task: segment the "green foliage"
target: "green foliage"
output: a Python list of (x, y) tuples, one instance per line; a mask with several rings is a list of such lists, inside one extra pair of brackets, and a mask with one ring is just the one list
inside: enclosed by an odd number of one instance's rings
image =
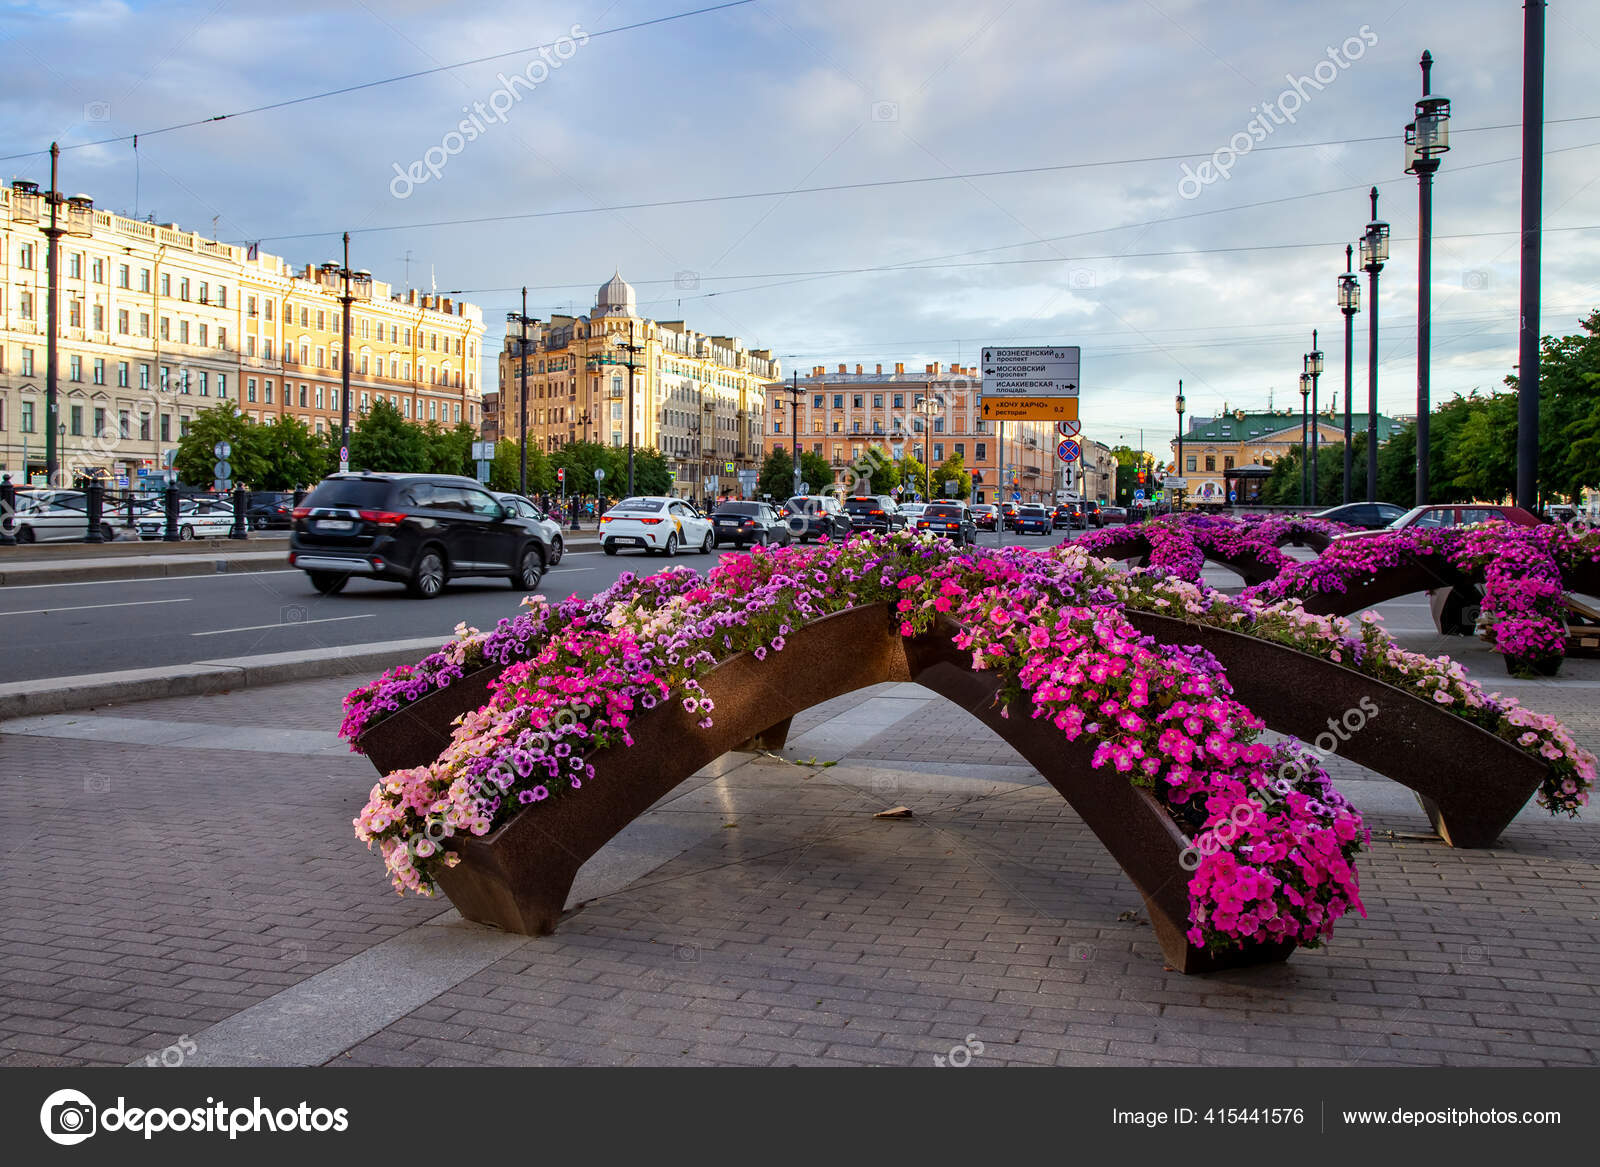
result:
[(350, 469), (409, 473), (426, 472), (429, 468), (426, 434), (422, 428), (405, 420), (398, 409), (385, 398), (379, 397), (352, 432), (350, 442)]
[[(634, 449), (634, 488), (632, 493), (636, 495), (668, 495), (674, 493), (671, 472), (665, 455), (653, 447)], [(615, 493), (620, 497), (627, 489), (627, 451), (623, 448), (618, 459), (619, 467), (619, 476), (615, 484)]]
[(553, 468), (564, 468), (566, 473), (565, 487), (568, 494), (583, 497), (595, 497), (597, 492), (594, 469), (605, 470), (603, 492), (612, 497), (620, 497), (619, 492), (625, 489), (625, 461), (617, 456), (622, 451), (593, 442), (573, 442), (565, 445), (550, 455), (548, 462), (553, 480)]
[(427, 471), (433, 473), (475, 476), (476, 470), (471, 457), (471, 447), (479, 438), (470, 424), (463, 422), (447, 429), (430, 420), (423, 428)]
[(908, 452), (899, 460), (900, 482), (903, 499), (910, 499), (913, 494), (921, 498), (926, 496), (929, 482), (929, 472), (923, 463)]
[(213, 471), (216, 460), (214, 448), (218, 441), (227, 441), (233, 447), (229, 460), (234, 482), (258, 488), (267, 476), (269, 468), (258, 443), (252, 441), (249, 432), (253, 425), (231, 400), (225, 400), (208, 409), (201, 410), (192, 417), (188, 434), (179, 439), (175, 464), (181, 483), (196, 487), (209, 487), (215, 478)]
[(965, 469), (963, 456), (955, 455), (946, 460), (933, 474), (933, 497), (938, 498), (946, 497), (945, 483), (951, 481), (957, 482), (956, 498), (965, 499), (971, 497), (972, 481), (970, 473)]
[(836, 478), (835, 469), (823, 455), (802, 448), (800, 463), (802, 478), (802, 485), (809, 485), (813, 494), (820, 493), (834, 483)]
[(521, 489), (522, 469), (520, 446), (513, 440), (502, 438), (496, 442), (494, 459), (491, 464), (489, 486), (496, 491), (510, 493), (525, 493), (531, 497), (546, 492), (557, 493), (554, 470), (551, 459), (535, 444), (530, 444), (528, 451), (526, 493)]
[(262, 424), (249, 424), (240, 443), (258, 457), (265, 468), (260, 478), (249, 482), (252, 487), (259, 490), (286, 491), (315, 485), (327, 472), (329, 452), (327, 442), (296, 417), (284, 415)]
[(793, 460), (789, 448), (779, 448), (771, 451), (766, 455), (758, 475), (757, 488), (758, 496), (770, 495), (774, 500), (782, 501), (793, 495)]

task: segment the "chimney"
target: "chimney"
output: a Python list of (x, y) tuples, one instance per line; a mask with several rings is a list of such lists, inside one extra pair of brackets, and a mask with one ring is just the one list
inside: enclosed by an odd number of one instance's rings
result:
[(880, 363), (876, 365), (876, 373), (880, 375), (882, 374), (883, 368), (882, 364)]
[(820, 365), (819, 365), (813, 367), (813, 376), (823, 376), (825, 367)]
[(935, 362), (930, 365), (929, 370), (932, 374), (937, 375), (940, 373), (940, 362)]
[(838, 365), (838, 373), (842, 375), (846, 373), (846, 366), (843, 362)]
[(863, 367), (861, 363), (857, 363), (855, 369), (856, 375), (861, 375), (863, 372)]
[(895, 365), (895, 373), (898, 375), (904, 375), (904, 364), (898, 361)]

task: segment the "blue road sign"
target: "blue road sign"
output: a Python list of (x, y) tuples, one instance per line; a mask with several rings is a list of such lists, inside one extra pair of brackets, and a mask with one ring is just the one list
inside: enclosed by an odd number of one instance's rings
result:
[(1070, 463), (1080, 458), (1081, 449), (1078, 442), (1070, 438), (1061, 441), (1058, 445), (1056, 453), (1058, 458), (1063, 462)]
[(1145, 493), (1143, 489), (1135, 489), (1133, 496), (1134, 500), (1142, 501), (1145, 497)]

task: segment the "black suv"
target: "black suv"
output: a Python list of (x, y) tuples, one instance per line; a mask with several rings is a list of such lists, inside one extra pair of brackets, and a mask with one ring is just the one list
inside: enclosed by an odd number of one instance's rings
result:
[(850, 517), (853, 530), (864, 530), (888, 534), (907, 528), (907, 518), (899, 509), (893, 499), (886, 496), (852, 496), (844, 500), (844, 509)]
[(802, 544), (812, 539), (826, 536), (834, 542), (849, 536), (852, 529), (852, 519), (844, 510), (836, 496), (832, 495), (795, 496), (788, 499), (780, 513), (792, 535)]
[(289, 563), (306, 571), (314, 588), (326, 595), (340, 592), (352, 574), (404, 582), (413, 595), (428, 598), (439, 595), (448, 579), (465, 576), (501, 576), (509, 579), (513, 587), (534, 590), (553, 554), (537, 521), (517, 515), (477, 482), (462, 476), (384, 473), (338, 473), (322, 481), (293, 513)]

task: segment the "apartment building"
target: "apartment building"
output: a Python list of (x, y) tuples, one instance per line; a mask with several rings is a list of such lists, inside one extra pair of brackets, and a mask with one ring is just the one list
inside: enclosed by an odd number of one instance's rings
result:
[[(228, 399), (257, 421), (292, 414), (318, 432), (338, 428), (343, 286), (332, 264), (293, 270), (280, 258), (163, 225), (89, 209), (80, 216), (79, 233), (59, 241), (56, 434), (67, 477), (95, 467), (133, 483), (159, 465), (199, 411)], [(402, 295), (365, 275), (353, 283), (352, 420), (377, 396), (386, 396), (414, 420), (477, 424), (482, 317), (476, 306), (412, 291)], [(0, 189), (0, 469), (19, 483), (42, 477), (46, 461), (47, 242), (41, 229), (49, 210), (28, 183)]]
[(843, 363), (831, 374), (821, 365), (788, 381), (767, 385), (770, 418), (764, 448), (792, 450), (797, 436), (801, 449), (825, 456), (839, 472), (864, 458), (870, 446), (886, 450), (893, 459), (908, 454), (932, 468), (957, 455), (974, 476), (975, 501), (992, 502), (1018, 495), (1022, 501), (1050, 502), (1064, 481), (1062, 466), (1056, 461), (1054, 428), (1049, 422), (1011, 422), (1002, 427), (982, 420), (978, 396), (981, 380), (975, 367), (935, 362), (909, 374), (900, 362), (887, 374), (880, 363), (869, 373), (859, 363), (852, 374)]
[(634, 289), (618, 274), (598, 289), (595, 306), (587, 316), (557, 315), (528, 323), (526, 341), (519, 323), (510, 323), (499, 359), (498, 430), (504, 438), (518, 438), (525, 392), (529, 440), (550, 452), (571, 441), (594, 441), (622, 448), (629, 441), (629, 382), (632, 387), (632, 440), (636, 448), (657, 448), (667, 457), (677, 495), (700, 497), (709, 478), (723, 479), (759, 465), (766, 414), (764, 386), (781, 375), (781, 365), (768, 349), (747, 349), (740, 338), (700, 333), (680, 321), (655, 321), (639, 314)]

